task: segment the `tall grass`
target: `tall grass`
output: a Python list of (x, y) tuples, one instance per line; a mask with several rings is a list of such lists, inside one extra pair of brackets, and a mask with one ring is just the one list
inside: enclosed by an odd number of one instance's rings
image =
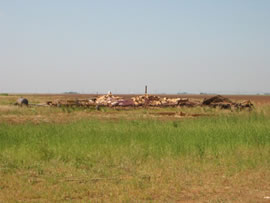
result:
[(161, 160), (169, 157), (173, 159), (181, 158), (204, 162), (210, 161), (219, 164), (229, 164), (236, 163), (236, 166), (242, 167), (249, 167), (270, 164), (270, 118), (262, 113), (249, 113), (251, 114), (239, 116), (232, 115), (174, 121), (146, 120), (123, 120), (117, 121), (83, 120), (67, 124), (41, 124), (37, 125), (30, 123), (16, 125), (12, 124), (0, 124), (0, 165), (5, 168), (19, 168), (30, 167), (36, 164), (45, 164), (49, 162), (59, 162), (73, 165), (77, 167), (91, 167), (96, 164), (111, 165), (116, 165), (124, 161), (132, 163), (143, 162), (149, 160)]

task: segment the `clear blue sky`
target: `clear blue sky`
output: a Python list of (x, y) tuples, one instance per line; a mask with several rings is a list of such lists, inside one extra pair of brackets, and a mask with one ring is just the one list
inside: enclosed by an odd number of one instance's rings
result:
[(174, 93), (182, 91), (192, 92), (243, 93), (270, 92), (270, 0), (132, 0), (95, 0), (0, 0), (0, 92), (35, 93), (77, 91), (82, 93), (103, 92), (110, 90), (114, 93), (143, 93), (145, 83), (149, 86), (150, 93)]

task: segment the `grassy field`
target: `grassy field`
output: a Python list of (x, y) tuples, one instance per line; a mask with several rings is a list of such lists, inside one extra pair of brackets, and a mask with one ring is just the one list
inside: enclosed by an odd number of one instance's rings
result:
[[(12, 202), (20, 201), (27, 202), (82, 201), (95, 201), (99, 200), (117, 202), (121, 201), (212, 202), (267, 202), (270, 194), (270, 104), (258, 105), (254, 111), (235, 112), (205, 108), (190, 109), (186, 108), (176, 109), (172, 108), (162, 109), (137, 109), (117, 110), (104, 108), (99, 113), (93, 109), (44, 108), (40, 107), (22, 108), (11, 106), (12, 100), (10, 96), (1, 96), (0, 113), (0, 202)], [(179, 112), (189, 115), (196, 113), (207, 116), (187, 116), (181, 117), (177, 116)], [(169, 112), (175, 112), (176, 116), (171, 116)]]

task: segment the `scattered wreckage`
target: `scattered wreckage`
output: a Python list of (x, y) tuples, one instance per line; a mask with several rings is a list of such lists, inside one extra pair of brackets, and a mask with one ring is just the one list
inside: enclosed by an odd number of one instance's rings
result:
[(114, 96), (110, 93), (106, 94), (108, 95), (104, 95), (97, 97), (88, 99), (66, 100), (61, 100), (49, 101), (45, 104), (48, 106), (63, 107), (89, 107), (93, 106), (98, 109), (101, 107), (184, 107), (209, 106), (207, 107), (226, 109), (251, 109), (255, 106), (249, 100), (241, 103), (232, 102), (231, 100), (220, 95), (205, 99), (201, 102), (197, 100), (185, 98), (173, 98), (161, 97), (153, 95), (148, 95), (148, 94), (132, 97), (127, 99), (118, 96)]

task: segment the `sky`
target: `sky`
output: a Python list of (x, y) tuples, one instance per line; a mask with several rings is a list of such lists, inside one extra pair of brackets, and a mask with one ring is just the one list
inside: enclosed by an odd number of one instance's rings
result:
[(181, 92), (198, 93), (203, 92), (229, 94), (270, 92), (270, 0), (264, 0), (130, 0), (8, 0), (0, 0), (0, 92), (17, 93), (58, 93), (72, 91), (83, 93), (104, 93), (110, 91), (114, 93), (144, 93), (144, 86), (148, 85), (149, 93), (176, 93)]

